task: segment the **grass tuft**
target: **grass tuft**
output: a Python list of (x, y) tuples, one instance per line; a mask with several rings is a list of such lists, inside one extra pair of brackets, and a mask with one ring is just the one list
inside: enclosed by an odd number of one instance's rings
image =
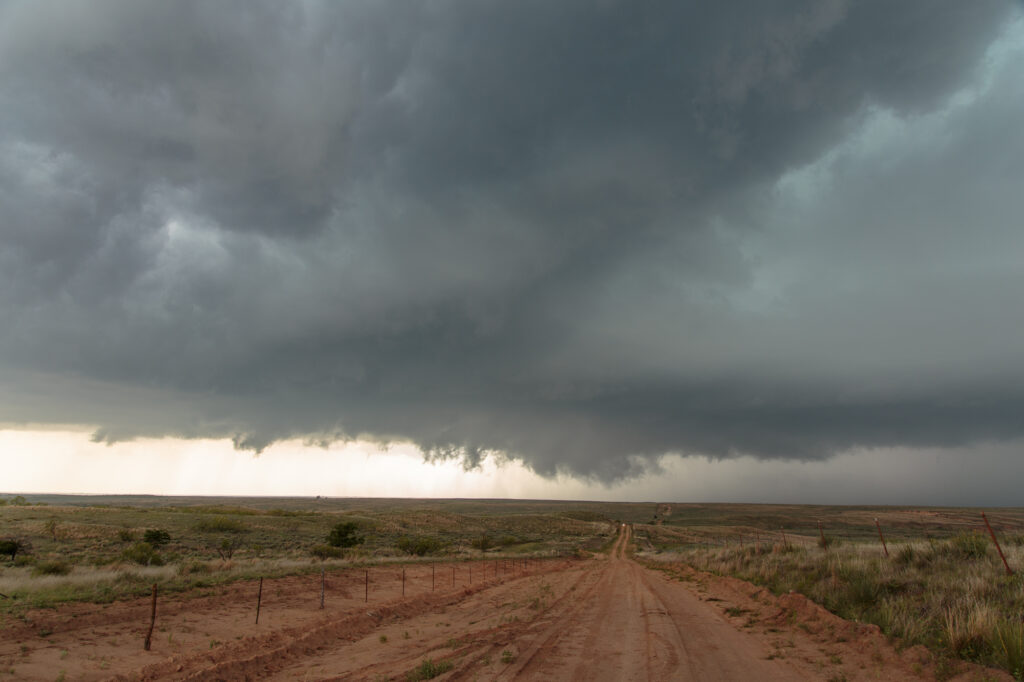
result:
[(438, 661), (436, 662), (431, 659), (425, 659), (418, 667), (406, 674), (406, 680), (410, 682), (417, 682), (423, 680), (430, 680), (452, 669), (453, 665), (450, 661)]

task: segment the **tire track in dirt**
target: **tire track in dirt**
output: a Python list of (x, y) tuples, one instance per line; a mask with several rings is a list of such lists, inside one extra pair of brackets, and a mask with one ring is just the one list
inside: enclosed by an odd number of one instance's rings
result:
[[(574, 624), (579, 621), (581, 612), (595, 603), (597, 595), (602, 591), (608, 589), (608, 564), (601, 567), (596, 581), (581, 595), (576, 598), (574, 603), (569, 603), (564, 613), (559, 614), (554, 621), (545, 625), (542, 631), (535, 635), (537, 641), (528, 645), (526, 650), (520, 657), (521, 661), (501, 673), (497, 679), (508, 680), (536, 672), (535, 660), (548, 660), (556, 656), (555, 649), (566, 633), (575, 631)], [(620, 531), (609, 553), (611, 560), (622, 555), (625, 545), (625, 535)]]
[(600, 579), (582, 600), (567, 610), (524, 655), (521, 661), (494, 676), (498, 680), (530, 679), (591, 680), (718, 680), (760, 678), (764, 680), (804, 680), (817, 678), (780, 661), (769, 660), (770, 652), (764, 644), (739, 632), (706, 604), (675, 585), (663, 584), (626, 555), (632, 535), (630, 526), (623, 525), (607, 561), (599, 567)]
[[(58, 676), (78, 680), (127, 679), (182, 679), (227, 661), (248, 659), (266, 650), (278, 650), (294, 640), (312, 639), (321, 648), (314, 634), (335, 625), (351, 637), (379, 626), (385, 617), (376, 611), (387, 606), (386, 618), (403, 619), (464, 599), (466, 594), (496, 586), (513, 579), (512, 560), (438, 564), (437, 590), (433, 592), (431, 564), (407, 565), (406, 597), (402, 597), (402, 566), (370, 566), (370, 604), (364, 603), (364, 569), (345, 569), (327, 573), (327, 609), (319, 610), (320, 576), (310, 574), (269, 579), (264, 584), (262, 609), (259, 625), (254, 625), (256, 584), (252, 579), (190, 592), (160, 595), (152, 651), (143, 651), (141, 645), (149, 619), (148, 598), (105, 604), (68, 604), (53, 610), (28, 612), (25, 621), (6, 619), (0, 623), (0, 668), (23, 680), (51, 680)], [(531, 560), (538, 573), (564, 569), (573, 560)], [(449, 587), (449, 568), (455, 568), (456, 587)]]
[[(480, 667), (500, 662), (500, 651), (550, 620), (552, 611), (559, 612), (572, 594), (592, 588), (594, 572), (584, 565), (570, 564), (559, 569), (525, 576), (494, 588), (442, 612), (428, 614), (396, 624), (390, 631), (382, 630), (378, 633), (395, 640), (394, 632), (424, 629), (430, 630), (440, 616), (444, 616), (443, 628), (434, 627), (413, 643), (411, 649), (385, 662), (378, 661), (355, 669), (349, 669), (334, 676), (321, 678), (336, 680), (400, 679), (424, 660), (453, 664), (455, 668), (445, 680), (476, 679), (480, 676)], [(533, 608), (525, 604), (538, 586), (548, 586), (551, 582), (561, 594), (550, 605), (542, 608)], [(382, 651), (379, 643), (373, 640), (379, 634), (375, 631), (372, 636), (354, 644), (350, 651), (359, 659)], [(295, 679), (302, 670), (310, 671), (315, 667), (316, 661), (305, 660), (290, 671), (285, 671), (273, 679)], [(487, 624), (486, 620), (493, 617), (504, 607), (514, 609), (500, 616), (498, 623)], [(451, 632), (459, 633), (457, 647), (451, 647)], [(333, 654), (335, 660), (343, 657)], [(479, 614), (488, 614), (484, 619)]]

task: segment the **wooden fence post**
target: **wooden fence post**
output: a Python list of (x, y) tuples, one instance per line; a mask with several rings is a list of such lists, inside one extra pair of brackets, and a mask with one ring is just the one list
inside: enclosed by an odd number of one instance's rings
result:
[(881, 543), (883, 546), (884, 553), (887, 559), (889, 555), (883, 533), (877, 518), (874, 518), (877, 528)]
[(325, 589), (325, 569), (322, 568), (321, 575), (321, 581), (320, 604), (320, 609), (324, 609)]
[(1004, 554), (984, 511), (981, 513), (982, 517), (992, 539), (1003, 562), (1007, 575), (1012, 576), (1013, 572), (1009, 566)]
[(434, 591), (435, 587), (435, 564), (433, 563), (431, 564), (432, 570), (432, 591)]
[(152, 587), (151, 617), (151, 621), (149, 627), (144, 643), (144, 651), (150, 651), (151, 647), (151, 638), (155, 623), (157, 596), (157, 584), (154, 583)]
[(405, 568), (403, 566), (402, 573), (402, 595), (404, 598), (405, 594), (405, 590), (406, 574)]
[(818, 520), (817, 523), (820, 536), (821, 546), (823, 549), (827, 549), (827, 542), (823, 533), (823, 530), (821, 520)]
[(365, 584), (364, 603), (369, 601), (368, 600), (368, 569), (366, 569), (365, 572)]
[(260, 613), (263, 578), (260, 576), (259, 583), (258, 593), (257, 600), (257, 607), (255, 623), (258, 624), (259, 617)]

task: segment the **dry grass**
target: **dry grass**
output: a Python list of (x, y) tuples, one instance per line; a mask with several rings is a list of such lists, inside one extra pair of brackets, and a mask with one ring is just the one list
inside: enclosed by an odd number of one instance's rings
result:
[[(752, 545), (711, 548), (690, 548), (675, 555), (681, 560), (703, 570), (736, 576), (767, 587), (778, 593), (793, 591), (801, 592), (842, 617), (878, 624), (887, 634), (900, 638), (904, 644), (923, 644), (946, 655), (1004, 668), (1018, 679), (1024, 679), (1024, 636), (1021, 619), (1024, 612), (1024, 581), (1019, 574), (1008, 578), (995, 552), (976, 534), (962, 533), (947, 540), (906, 543), (891, 548), (891, 558), (886, 560), (878, 544), (846, 543), (826, 550), (807, 546), (762, 545), (759, 551)], [(1019, 546), (1004, 548), (1012, 565), (1024, 568), (1024, 550)]]
[[(0, 616), (71, 601), (106, 602), (145, 595), (155, 581), (162, 591), (184, 590), (260, 576), (273, 577), (358, 565), (483, 557), (480, 539), (487, 536), (487, 557), (562, 556), (605, 542), (613, 527), (587, 503), (579, 511), (564, 503), (429, 501), (305, 501), (315, 509), (286, 509), (228, 504), (137, 505), (97, 506), (92, 498), (81, 498), (92, 506), (52, 506), (45, 504), (11, 504), (0, 506), (0, 539), (11, 537), (26, 544), (14, 561), (0, 556), (0, 595)], [(330, 529), (340, 522), (354, 522), (366, 543), (343, 551), (339, 557), (319, 560), (312, 550), (326, 541)], [(402, 538), (431, 538), (431, 557), (411, 557), (400, 549)], [(147, 530), (166, 530), (169, 542), (155, 547), (142, 541)], [(230, 556), (222, 556), (225, 544), (231, 548)]]

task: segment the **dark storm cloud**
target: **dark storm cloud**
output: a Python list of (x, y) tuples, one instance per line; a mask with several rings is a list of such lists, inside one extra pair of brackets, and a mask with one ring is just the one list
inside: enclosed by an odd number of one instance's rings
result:
[(0, 420), (97, 424), (105, 440), (143, 435), (228, 436), (253, 449), (285, 437), (411, 439), (436, 456), (509, 452), (544, 474), (564, 469), (609, 480), (635, 471), (638, 456), (674, 452), (816, 458), (859, 445), (961, 445), (1019, 437), (1024, 432), (1020, 292), (1022, 144), (1015, 123), (1024, 95), (1012, 68), (1021, 59), (1019, 10), (1010, 3), (759, 2), (706, 8), (683, 3), (374, 2), (198, 3), (103, 2), (80, 5), (0, 4), (0, 363)]

